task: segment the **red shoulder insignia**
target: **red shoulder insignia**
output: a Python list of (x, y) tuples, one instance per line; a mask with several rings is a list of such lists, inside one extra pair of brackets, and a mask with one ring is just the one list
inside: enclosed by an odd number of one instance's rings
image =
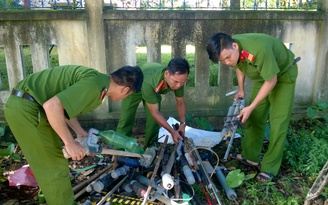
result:
[(240, 55), (240, 59), (241, 61), (245, 61), (247, 59), (252, 62), (254, 62), (255, 58), (255, 56), (244, 50), (242, 50)]
[(160, 90), (161, 90), (165, 88), (165, 84), (164, 80), (161, 80), (158, 84), (154, 90), (157, 94)]
[(100, 94), (99, 99), (101, 99), (101, 100), (105, 97), (107, 92), (107, 88), (103, 88)]

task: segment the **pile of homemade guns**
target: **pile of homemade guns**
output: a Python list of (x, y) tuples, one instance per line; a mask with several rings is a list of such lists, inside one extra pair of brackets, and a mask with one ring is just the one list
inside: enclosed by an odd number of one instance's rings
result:
[[(84, 183), (73, 189), (76, 198), (86, 194), (88, 195), (87, 200), (82, 203), (85, 205), (93, 205), (110, 204), (110, 202), (115, 202), (123, 204), (155, 204), (159, 203), (167, 205), (184, 204), (182, 205), (193, 204), (198, 205), (203, 203), (199, 196), (195, 194), (194, 185), (198, 184), (206, 200), (207, 204), (219, 205), (223, 204), (219, 198), (219, 193), (218, 189), (212, 180), (212, 175), (215, 175), (229, 200), (235, 200), (237, 196), (234, 190), (226, 186), (225, 173), (226, 170), (224, 166), (219, 166), (219, 160), (217, 154), (213, 152), (210, 148), (195, 146), (192, 139), (184, 136), (182, 132), (180, 134), (183, 138), (178, 145), (173, 145), (167, 144), (168, 136), (163, 136), (166, 140), (158, 147), (148, 147), (143, 154), (109, 149), (104, 149), (97, 143), (102, 137), (97, 135), (99, 131), (92, 128), (89, 132), (87, 139), (83, 146), (86, 147), (91, 154), (97, 153), (113, 155), (113, 163), (106, 167), (101, 175), (96, 178), (91, 178)], [(221, 134), (222, 139), (229, 142), (223, 161), (227, 160), (233, 141), (235, 134), (240, 122), (237, 116), (244, 106), (245, 101), (242, 98), (234, 101), (228, 112)], [(171, 126), (178, 131), (179, 125), (176, 124)], [(218, 160), (213, 160), (215, 154)], [(69, 158), (63, 149), (65, 156)]]

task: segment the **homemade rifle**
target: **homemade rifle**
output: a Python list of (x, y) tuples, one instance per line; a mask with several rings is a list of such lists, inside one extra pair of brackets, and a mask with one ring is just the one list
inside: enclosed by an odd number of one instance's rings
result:
[(206, 170), (206, 169), (203, 164), (203, 160), (202, 160), (196, 147), (192, 139), (186, 137), (184, 141), (189, 140), (192, 145), (193, 149), (192, 149), (190, 154), (193, 154), (194, 158), (195, 157), (199, 170), (200, 176), (202, 176), (204, 185), (205, 185), (206, 189), (209, 193), (209, 199), (208, 204), (212, 205), (220, 205), (222, 204), (219, 198), (218, 194), (218, 190), (212, 181)]
[(167, 143), (168, 139), (168, 134), (165, 139), (163, 144), (161, 146), (159, 153), (157, 157), (157, 159), (152, 175), (148, 185), (146, 193), (144, 194), (144, 198), (142, 204), (143, 205), (145, 205), (148, 199), (148, 197), (152, 188), (153, 183), (157, 174), (158, 169), (160, 165), (161, 160), (162, 160)]
[[(245, 100), (241, 98), (240, 98), (236, 100), (235, 100), (231, 106), (229, 108), (227, 116), (225, 119), (223, 128), (221, 132), (221, 136), (223, 140), (229, 140), (229, 143), (223, 159), (223, 161), (227, 161), (232, 144), (237, 130), (240, 124), (240, 119), (236, 117), (240, 114), (240, 111), (244, 108), (245, 104)], [(236, 91), (232, 91), (232, 92), (226, 94), (226, 96), (232, 95), (236, 93)]]

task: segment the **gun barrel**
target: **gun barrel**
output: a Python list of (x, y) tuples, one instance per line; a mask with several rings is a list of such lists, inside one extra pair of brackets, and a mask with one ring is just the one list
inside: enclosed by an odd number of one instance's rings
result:
[(222, 139), (227, 139), (225, 138), (230, 137), (230, 140), (226, 151), (224, 156), (223, 161), (227, 161), (228, 156), (237, 130), (240, 124), (240, 120), (237, 116), (239, 115), (245, 104), (245, 100), (241, 98), (235, 100), (231, 106), (229, 108), (227, 118), (225, 122), (224, 127), (221, 132)]
[(215, 171), (216, 173), (216, 175), (222, 187), (226, 193), (227, 196), (229, 200), (232, 200), (237, 198), (237, 195), (235, 191), (226, 185), (226, 180), (224, 174), (223, 175), (222, 171), (220, 167), (217, 167)]

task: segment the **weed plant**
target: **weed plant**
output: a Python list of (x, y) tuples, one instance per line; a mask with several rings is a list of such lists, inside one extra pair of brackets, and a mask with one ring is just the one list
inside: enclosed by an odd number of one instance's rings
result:
[[(282, 165), (280, 171), (275, 181), (265, 185), (250, 181), (246, 181), (242, 188), (245, 188), (244, 193), (248, 194), (242, 204), (303, 204), (308, 192), (319, 173), (327, 161), (328, 151), (328, 120), (326, 111), (328, 110), (328, 102), (319, 102), (315, 105), (308, 108), (308, 117), (301, 119), (295, 119), (291, 121), (287, 136), (287, 140)], [(320, 195), (327, 200), (328, 190), (327, 186)]]
[[(284, 156), (285, 161), (290, 164), (292, 169), (303, 174), (308, 175), (315, 178), (317, 174), (325, 164), (327, 160), (328, 152), (328, 131), (327, 127), (328, 123), (328, 116), (325, 112), (328, 108), (328, 102), (322, 102), (322, 101), (307, 109), (308, 113), (308, 118), (297, 121), (291, 122), (295, 124), (289, 128), (288, 134), (287, 143)], [(319, 118), (319, 113), (321, 115)]]

